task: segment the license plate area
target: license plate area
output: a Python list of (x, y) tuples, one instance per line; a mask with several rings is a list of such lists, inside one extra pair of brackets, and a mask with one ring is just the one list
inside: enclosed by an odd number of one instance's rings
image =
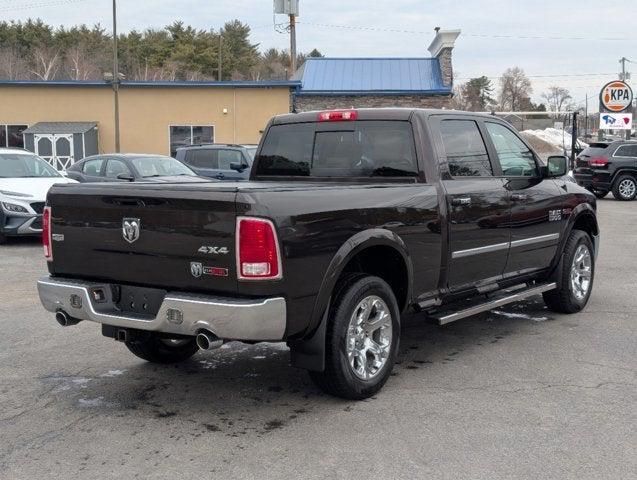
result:
[(118, 310), (123, 314), (131, 316), (155, 318), (167, 293), (167, 290), (121, 285), (112, 285), (112, 290), (113, 302)]

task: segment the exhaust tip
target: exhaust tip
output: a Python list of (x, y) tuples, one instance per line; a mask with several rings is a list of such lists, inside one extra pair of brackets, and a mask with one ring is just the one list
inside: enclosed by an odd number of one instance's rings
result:
[(72, 326), (77, 324), (81, 321), (79, 320), (69, 316), (66, 312), (62, 311), (59, 311), (55, 313), (55, 318), (57, 322), (60, 326), (65, 327)]
[(211, 332), (205, 330), (201, 330), (196, 336), (196, 342), (198, 347), (203, 350), (210, 350), (218, 348), (223, 345), (223, 341)]

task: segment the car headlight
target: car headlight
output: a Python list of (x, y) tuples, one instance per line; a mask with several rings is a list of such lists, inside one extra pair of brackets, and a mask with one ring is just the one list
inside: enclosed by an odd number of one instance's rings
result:
[(27, 209), (25, 207), (18, 205), (10, 203), (2, 202), (2, 205), (5, 211), (15, 213), (29, 213)]

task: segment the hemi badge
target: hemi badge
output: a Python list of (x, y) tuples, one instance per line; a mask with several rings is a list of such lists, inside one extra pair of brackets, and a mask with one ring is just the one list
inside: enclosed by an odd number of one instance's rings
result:
[(52, 234), (51, 238), (52, 238), (53, 241), (59, 242), (63, 242), (65, 239), (65, 238), (64, 234)]

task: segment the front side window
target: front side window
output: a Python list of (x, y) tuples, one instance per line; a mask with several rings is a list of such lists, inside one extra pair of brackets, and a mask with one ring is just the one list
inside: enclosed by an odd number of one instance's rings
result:
[(0, 148), (8, 147), (13, 148), (24, 148), (23, 133), (28, 127), (27, 125), (0, 125)]
[(199, 126), (187, 125), (185, 126), (170, 126), (170, 153), (172, 157), (176, 157), (176, 152), (177, 148), (193, 145), (214, 143), (214, 126)]
[(0, 153), (0, 178), (28, 178), (51, 177), (60, 177), (61, 175), (52, 167), (38, 156), (32, 154), (12, 153)]
[(230, 170), (233, 163), (238, 164), (243, 164), (244, 160), (242, 152), (238, 150), (223, 149), (218, 151), (218, 161), (219, 169)]
[(317, 123), (277, 125), (270, 128), (258, 158), (257, 175), (329, 177), (416, 177), (418, 173), (411, 123), (402, 121), (360, 121), (351, 123), (344, 122), (340, 131), (316, 131)]
[(109, 159), (106, 168), (106, 177), (111, 178), (118, 178), (119, 175), (131, 175), (130, 169), (128, 167), (123, 161), (115, 159)]
[(496, 149), (504, 176), (521, 176), (530, 177), (537, 176), (537, 166), (532, 152), (511, 130), (504, 126), (496, 123), (486, 122), (487, 129)]
[(476, 122), (471, 120), (443, 120), (440, 125), (443, 143), (445, 150), (448, 164), (451, 175), (455, 177), (485, 177), (493, 175), (493, 171), (486, 147)]

